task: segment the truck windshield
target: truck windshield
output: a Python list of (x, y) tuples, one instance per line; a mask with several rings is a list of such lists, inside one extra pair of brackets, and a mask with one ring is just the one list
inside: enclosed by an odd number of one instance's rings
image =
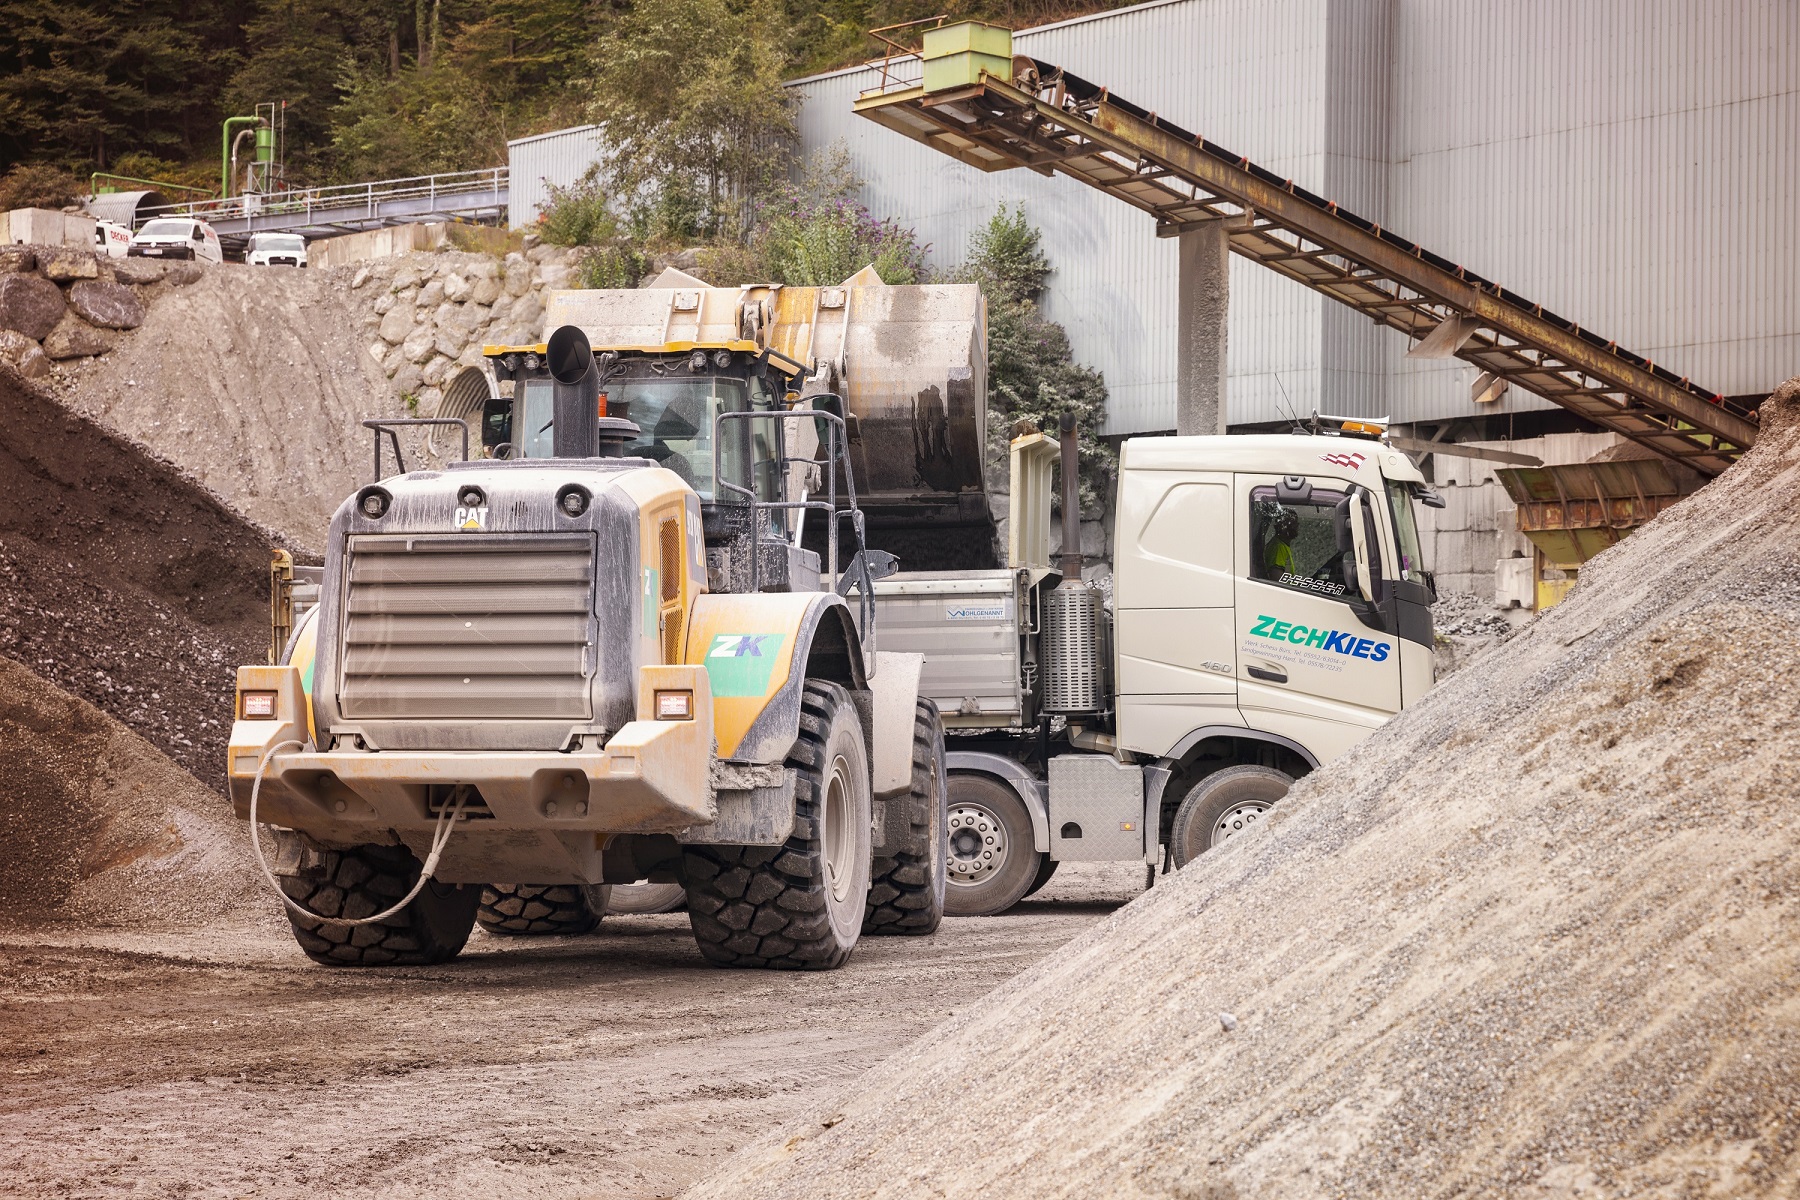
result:
[(292, 252), (305, 250), (305, 240), (297, 235), (278, 235), (258, 235), (255, 239), (255, 249), (266, 252)]
[(139, 231), (139, 236), (152, 237), (187, 237), (192, 226), (189, 222), (181, 220), (152, 220)]
[(1412, 490), (1408, 484), (1387, 480), (1386, 485), (1396, 540), (1401, 578), (1420, 584), (1426, 584), (1426, 570), (1413, 508)]

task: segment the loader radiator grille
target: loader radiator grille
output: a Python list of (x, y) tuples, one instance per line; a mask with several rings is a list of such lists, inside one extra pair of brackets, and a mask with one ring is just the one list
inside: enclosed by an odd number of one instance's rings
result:
[(354, 537), (348, 549), (348, 582), (343, 615), (341, 711), (349, 719), (584, 719), (590, 715), (593, 542), (588, 536), (545, 536), (500, 540), (473, 534), (443, 537)]

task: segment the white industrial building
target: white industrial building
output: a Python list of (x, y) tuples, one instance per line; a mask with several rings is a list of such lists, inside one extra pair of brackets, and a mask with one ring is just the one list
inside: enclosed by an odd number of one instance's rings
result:
[[(1641, 353), (1727, 396), (1765, 392), (1800, 368), (1800, 187), (1800, 5), (1790, 0), (1163, 0), (1017, 33), (1013, 51), (1058, 65)], [(880, 77), (863, 67), (797, 81), (803, 146), (811, 153), (844, 143), (875, 214), (912, 224), (940, 267), (955, 264), (998, 203), (1023, 203), (1057, 269), (1043, 307), (1068, 328), (1078, 358), (1104, 371), (1111, 396), (1109, 434), (1174, 428), (1176, 242), (1156, 237), (1151, 218), (1067, 179), (1018, 170), (987, 175), (852, 114), (852, 101)], [(1288, 407), (1419, 421), (1469, 416), (1473, 369), (1454, 360), (1406, 361), (1404, 339), (1244, 260), (1231, 262), (1227, 418), (1233, 424), (1279, 421)], [(1550, 406), (1515, 389), (1483, 413), (1542, 410)]]
[[(1800, 366), (1800, 4), (1792, 0), (1160, 0), (1016, 33), (1012, 49), (1087, 79), (1674, 371), (1725, 396), (1764, 395)], [(1103, 371), (1110, 395), (1107, 435), (1167, 432), (1176, 426), (1177, 238), (1158, 239), (1152, 218), (1070, 179), (1017, 170), (986, 174), (853, 114), (853, 101), (880, 81), (877, 70), (862, 66), (794, 81), (803, 152), (846, 147), (871, 211), (914, 227), (938, 268), (954, 267), (998, 204), (1023, 205), (1056, 269), (1042, 306), (1067, 328), (1078, 359)], [(1264, 425), (1313, 411), (1388, 417), (1418, 433), (1467, 441), (1504, 439), (1549, 463), (1581, 461), (1608, 442), (1550, 404), (1517, 388), (1479, 406), (1469, 396), (1476, 370), (1454, 359), (1408, 360), (1406, 339), (1298, 285), (1234, 256), (1230, 268), (1225, 420), (1233, 426)], [(1432, 456), (1451, 506), (1436, 517), (1433, 557), (1444, 585), (1529, 605), (1536, 571), (1488, 462)], [(526, 180), (573, 181), (600, 152), (587, 127), (515, 144), (512, 176), (521, 212)]]

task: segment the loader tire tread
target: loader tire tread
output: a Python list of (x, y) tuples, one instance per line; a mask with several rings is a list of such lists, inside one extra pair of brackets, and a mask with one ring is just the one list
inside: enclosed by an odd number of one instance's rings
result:
[[(445, 962), (461, 952), (472, 929), (480, 896), (479, 887), (441, 884), (434, 880), (404, 909), (381, 922), (362, 926), (345, 926), (310, 920), (285, 909), (296, 941), (309, 958), (326, 966), (414, 966)], [(299, 874), (279, 878), (282, 891), (300, 905), (328, 917), (364, 918), (390, 907), (411, 889), (423, 864), (404, 846), (362, 845), (343, 850), (318, 848), (314, 864)]]
[(794, 830), (781, 846), (685, 845), (683, 865), (691, 930), (704, 959), (718, 966), (796, 970), (831, 970), (846, 961), (855, 945), (833, 932), (823, 865), (825, 851), (819, 835), (829, 758), (827, 745), (834, 718), (842, 712), (855, 721), (855, 709), (849, 694), (837, 684), (809, 679), (803, 688), (798, 737), (785, 763), (796, 774)]
[(918, 698), (912, 740), (912, 775), (910, 792), (887, 803), (906, 805), (909, 831), (906, 841), (893, 854), (875, 856), (871, 870), (871, 886), (862, 928), (865, 934), (923, 936), (936, 932), (944, 914), (947, 842), (943, 728), (938, 708), (930, 698)]
[(524, 884), (490, 884), (483, 887), (476, 921), (489, 933), (504, 936), (582, 935), (594, 931), (605, 910), (595, 911), (591, 889), (573, 884), (542, 885)]

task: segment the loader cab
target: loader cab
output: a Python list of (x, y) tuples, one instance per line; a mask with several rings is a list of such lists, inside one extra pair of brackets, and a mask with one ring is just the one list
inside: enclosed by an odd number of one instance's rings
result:
[[(706, 504), (730, 502), (734, 494), (719, 485), (719, 479), (754, 491), (758, 500), (779, 500), (779, 422), (717, 421), (722, 413), (776, 411), (799, 374), (798, 364), (788, 364), (765, 351), (724, 346), (671, 346), (658, 353), (629, 349), (597, 352), (603, 363), (600, 403), (604, 416), (632, 421), (639, 433), (622, 448), (625, 456), (649, 459), (680, 476)], [(513, 396), (491, 399), (484, 409), (482, 427), (483, 452), (491, 457), (554, 458), (554, 384), (545, 365), (544, 347), (490, 347), (485, 351), (499, 381), (513, 380)]]

